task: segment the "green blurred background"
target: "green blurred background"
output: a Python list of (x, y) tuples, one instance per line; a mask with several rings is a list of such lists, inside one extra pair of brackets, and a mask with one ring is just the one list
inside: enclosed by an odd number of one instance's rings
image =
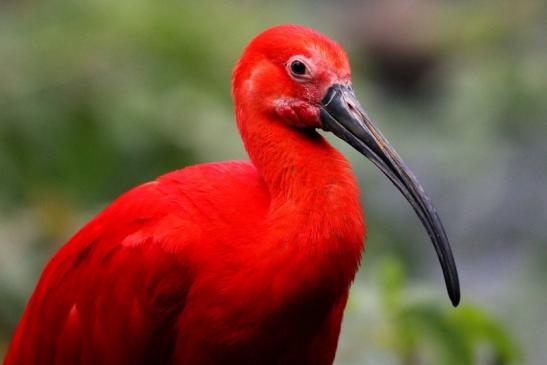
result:
[(230, 92), (230, 72), (244, 46), (258, 32), (277, 23), (297, 23), (312, 26), (340, 41), (349, 52), (354, 71), (354, 86), (363, 105), (420, 179), (435, 202), (450, 237), (460, 271), (463, 297), (461, 308), (451, 309), (436, 259), (423, 228), (404, 199), (371, 164), (342, 143), (331, 139), (351, 160), (360, 181), (369, 229), (366, 253), (346, 312), (336, 364), (347, 364), (498, 364), (547, 364), (547, 293), (544, 286), (547, 269), (547, 10), (541, 1), (313, 1), (268, 3), (255, 1), (93, 0), (68, 1), (5, 0), (0, 3), (0, 359), (29, 296), (46, 261), (82, 224), (125, 190), (175, 168), (206, 161), (246, 158), (233, 119)]

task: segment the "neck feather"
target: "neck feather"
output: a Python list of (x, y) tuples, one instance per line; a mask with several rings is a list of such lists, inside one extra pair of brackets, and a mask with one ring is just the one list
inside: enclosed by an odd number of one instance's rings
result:
[(333, 228), (337, 223), (344, 226), (348, 220), (355, 220), (357, 226), (362, 225), (362, 212), (359, 200), (359, 193), (355, 177), (347, 160), (320, 135), (314, 129), (306, 130), (294, 128), (270, 116), (242, 113), (240, 108), (237, 114), (239, 128), (247, 150), (252, 161), (267, 185), (271, 196), (270, 212), (274, 212), (289, 204), (298, 212), (316, 220), (315, 224), (324, 224), (325, 229)]
[[(248, 114), (239, 109), (237, 114), (240, 131), (251, 160), (263, 178), (269, 190), (271, 199), (267, 221), (265, 238), (278, 254), (290, 252), (290, 260), (283, 259), (284, 265), (293, 262), (296, 270), (301, 270), (304, 265), (312, 265), (315, 281), (338, 295), (346, 291), (356, 272), (363, 248), (364, 224), (356, 180), (347, 160), (320, 135), (313, 130), (295, 129), (272, 117)], [(292, 249), (288, 250), (279, 250), (280, 246)], [(323, 268), (317, 272), (317, 267)]]

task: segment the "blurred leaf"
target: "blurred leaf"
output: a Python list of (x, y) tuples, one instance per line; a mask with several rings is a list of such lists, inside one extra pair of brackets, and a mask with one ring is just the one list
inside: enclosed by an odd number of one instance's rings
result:
[(388, 335), (390, 339), (386, 344), (399, 353), (402, 364), (426, 364), (469, 365), (476, 364), (481, 346), (486, 345), (489, 350), (488, 357), (491, 365), (507, 365), (517, 363), (520, 359), (518, 347), (505, 328), (485, 311), (476, 306), (468, 304), (455, 308), (420, 297), (412, 297), (407, 294), (413, 289), (405, 285), (405, 275), (401, 261), (394, 256), (389, 256), (380, 260), (377, 271), (380, 288), (381, 309), (387, 320)]

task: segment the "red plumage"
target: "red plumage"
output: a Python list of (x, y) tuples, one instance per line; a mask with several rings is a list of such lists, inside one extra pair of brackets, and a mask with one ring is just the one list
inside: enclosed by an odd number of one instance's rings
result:
[[(348, 288), (358, 265), (363, 239), (363, 226), (355, 181), (347, 162), (321, 137), (310, 131), (308, 138), (302, 138), (302, 131), (290, 128), (274, 119), (252, 118), (254, 110), (244, 103), (267, 94), (258, 90), (260, 94), (236, 96), (239, 124), (254, 162), (227, 162), (192, 166), (163, 176), (153, 182), (141, 185), (123, 195), (90, 222), (61, 249), (47, 266), (21, 320), (4, 364), (119, 364), (246, 364), (267, 363), (330, 364), (333, 359)], [(308, 37), (329, 50), (333, 43), (313, 32), (299, 27), (275, 28), (257, 47), (248, 49), (234, 75), (234, 93), (263, 55), (254, 55), (255, 48), (280, 48), (272, 39), (282, 36), (287, 52), (302, 45), (297, 42), (286, 44), (290, 34)], [(272, 74), (261, 84), (275, 83), (280, 88), (289, 82)], [(328, 207), (336, 219), (322, 213)]]
[[(310, 204), (322, 204), (311, 197), (272, 209), (268, 188), (253, 165), (247, 162), (227, 162), (194, 166), (162, 176), (156, 181), (142, 185), (123, 195), (88, 224), (65, 245), (47, 266), (25, 312), (4, 364), (135, 364), (280, 363), (307, 363), (322, 363), (315, 356), (325, 357), (324, 364), (332, 361), (345, 298), (359, 256), (362, 233), (354, 232), (353, 246), (330, 238), (341, 247), (316, 247), (314, 253), (305, 245), (328, 240), (326, 227), (320, 231), (309, 214)], [(344, 224), (360, 229), (358, 218)], [(335, 262), (330, 251), (337, 250), (341, 261)], [(340, 273), (345, 271), (344, 286), (338, 280)], [(278, 212), (275, 217), (267, 217), (274, 211)]]
[[(266, 31), (253, 40), (243, 54), (234, 71), (233, 90), (237, 123), (251, 160), (205, 164), (184, 168), (137, 187), (124, 194), (80, 230), (48, 263), (32, 296), (14, 335), (4, 365), (193, 364), (331, 364), (334, 358), (343, 311), (363, 248), (364, 226), (356, 180), (346, 159), (314, 130), (321, 126), (320, 105), (331, 85), (350, 84), (349, 63), (344, 52), (335, 42), (312, 30), (296, 26), (279, 26)], [(293, 66), (295, 56), (300, 65)]]

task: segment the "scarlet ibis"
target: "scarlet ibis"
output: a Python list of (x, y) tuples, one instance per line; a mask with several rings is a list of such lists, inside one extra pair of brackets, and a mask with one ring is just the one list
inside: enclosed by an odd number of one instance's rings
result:
[(334, 360), (344, 307), (363, 251), (364, 225), (357, 184), (348, 161), (315, 130), (331, 131), (372, 161), (397, 187), (413, 207), (428, 232), (442, 266), (448, 293), (454, 306), (459, 303), (459, 284), (454, 260), (442, 223), (420, 184), (360, 106), (352, 90), (349, 61), (339, 44), (312, 29), (293, 25), (275, 26), (258, 35), (245, 49), (233, 73), (233, 93), (237, 124), (251, 161), (232, 161), (197, 165), (171, 172), (125, 193), (82, 228), (47, 264), (13, 337), (4, 365), (93, 364), (331, 364)]

